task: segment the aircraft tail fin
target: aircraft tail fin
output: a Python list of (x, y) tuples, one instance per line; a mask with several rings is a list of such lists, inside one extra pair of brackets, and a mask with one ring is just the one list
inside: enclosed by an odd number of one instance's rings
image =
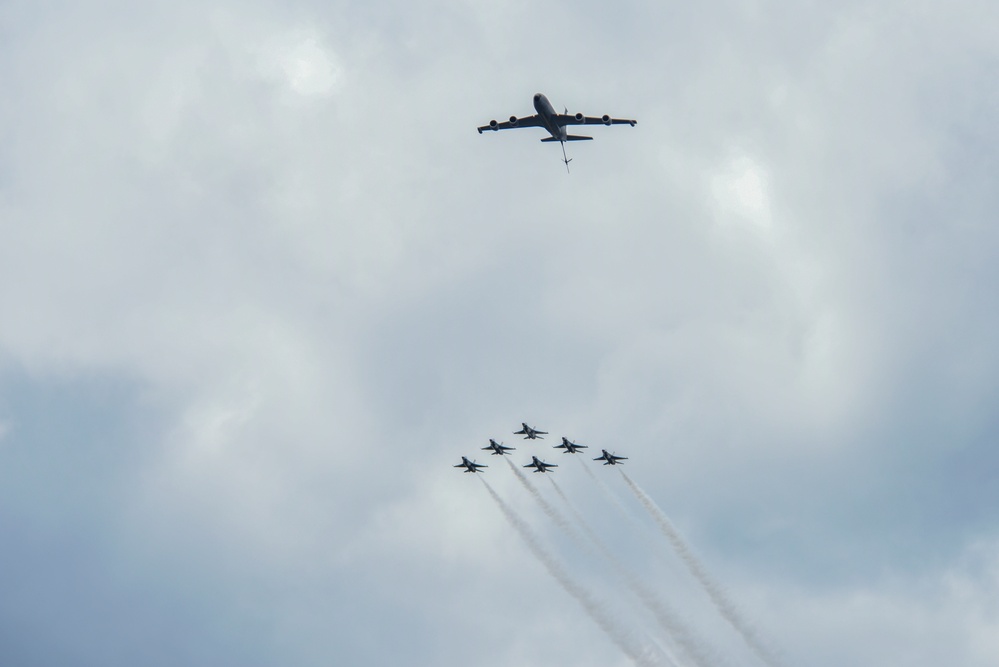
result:
[[(565, 140), (566, 141), (592, 140), (594, 138), (586, 136), (568, 135)], [(552, 137), (548, 137), (540, 140), (542, 142), (553, 142), (560, 141), (562, 140)]]

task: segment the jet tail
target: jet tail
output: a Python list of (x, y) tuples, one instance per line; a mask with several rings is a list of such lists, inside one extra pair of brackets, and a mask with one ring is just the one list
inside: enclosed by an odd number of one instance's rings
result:
[[(568, 135), (565, 139), (565, 141), (569, 141), (592, 140), (594, 137), (572, 135)], [(548, 137), (540, 140), (542, 142), (551, 142), (562, 141), (562, 140), (552, 137)]]

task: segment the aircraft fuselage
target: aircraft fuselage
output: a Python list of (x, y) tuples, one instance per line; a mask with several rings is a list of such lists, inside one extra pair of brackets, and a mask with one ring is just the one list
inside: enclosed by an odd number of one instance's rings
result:
[(602, 456), (594, 460), (603, 460), (605, 461), (604, 465), (619, 465), (621, 460), (626, 460), (626, 457), (621, 457), (608, 453), (607, 450), (602, 450)]
[(546, 96), (541, 93), (535, 93), (533, 100), (534, 106), (546, 130), (551, 134), (554, 139), (561, 141), (566, 141), (567, 132), (564, 126), (560, 127), (556, 121), (557, 113)]
[(522, 423), (522, 430), (514, 433), (524, 435), (526, 439), (542, 439), (543, 434), (544, 436), (548, 432), (542, 432), (533, 428), (529, 427), (526, 423)]
[(482, 449), (488, 450), (492, 450), (492, 455), (503, 455), (510, 451), (516, 449), (511, 447), (506, 447), (492, 439), (490, 439), (490, 445)]
[(539, 472), (543, 473), (548, 472), (548, 468), (558, 467), (554, 464), (548, 464), (544, 462), (537, 458), (537, 456), (533, 456), (533, 462), (524, 467), (530, 467), (532, 466), (536, 469), (532, 472)]
[(460, 467), (464, 466), (465, 470), (462, 472), (470, 472), (474, 473), (479, 472), (478, 468), (486, 467), (486, 466), (470, 461), (466, 457), (462, 456), (462, 463), (455, 466), (456, 467)]

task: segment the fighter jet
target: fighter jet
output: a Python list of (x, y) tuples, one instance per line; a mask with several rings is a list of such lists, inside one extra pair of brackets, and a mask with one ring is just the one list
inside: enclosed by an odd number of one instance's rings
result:
[(480, 472), (479, 468), (489, 467), (482, 464), (478, 464), (472, 461), (469, 461), (466, 457), (462, 456), (462, 463), (452, 466), (458, 468), (463, 467), (467, 468), (462, 472), (471, 472), (473, 473)]
[(549, 433), (538, 430), (529, 427), (526, 423), (522, 423), (522, 430), (513, 433), (520, 435), (525, 435), (525, 439), (544, 439), (541, 436)]
[(568, 141), (591, 140), (592, 137), (567, 134), (566, 127), (570, 125), (600, 124), (609, 126), (615, 124), (626, 124), (633, 126), (637, 125), (637, 120), (613, 118), (606, 114), (600, 117), (585, 116), (581, 113), (569, 114), (566, 107), (564, 114), (558, 114), (546, 96), (541, 93), (536, 93), (533, 98), (533, 103), (537, 113), (532, 116), (522, 117), (510, 116), (508, 121), (502, 122), (491, 120), (487, 125), (476, 128), (480, 134), (485, 130), (499, 131), (497, 130), (531, 127), (539, 127), (545, 129), (551, 136), (541, 139), (542, 142), (560, 142), (563, 152), (563, 160), (568, 171), (568, 164), (571, 160), (566, 157), (564, 143)]
[(493, 439), (489, 439), (490, 445), (481, 449), (486, 450), (492, 450), (492, 455), (502, 455), (510, 451), (516, 450), (514, 448), (505, 446), (497, 442)]
[(548, 472), (548, 468), (559, 467), (555, 464), (549, 464), (539, 460), (537, 456), (533, 456), (532, 462), (523, 466), (524, 467), (533, 467), (537, 468), (533, 472), (541, 472), (543, 473)]
[(566, 450), (562, 453), (577, 453), (579, 449), (587, 448), (587, 446), (574, 443), (570, 441), (566, 438), (562, 436), (562, 444), (553, 447)]
[(620, 464), (619, 462), (623, 460), (627, 460), (627, 457), (623, 457), (614, 455), (607, 452), (607, 450), (602, 450), (602, 456), (598, 457), (592, 460), (603, 460), (605, 461), (604, 465), (613, 465)]

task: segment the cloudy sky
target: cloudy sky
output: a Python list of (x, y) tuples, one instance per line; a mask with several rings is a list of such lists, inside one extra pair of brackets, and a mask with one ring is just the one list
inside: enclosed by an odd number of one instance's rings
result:
[[(0, 663), (7, 665), (526, 665), (837, 666), (846, 664), (995, 665), (999, 660), (999, 378), (998, 10), (992, 2), (781, 3), (747, 0), (707, 3), (427, 2), (6, 2), (0, 3), (0, 567)], [(560, 435), (630, 457), (624, 470), (665, 512), (766, 653), (761, 657), (723, 616), (616, 470), (551, 452)], [(637, 127), (594, 128), (595, 141), (568, 145), (572, 175), (539, 129), (477, 135), (488, 119), (532, 114), (531, 96), (542, 91), (558, 109), (639, 119)], [(560, 464), (555, 481), (533, 475), (540, 505), (501, 460), (478, 450), (492, 437), (514, 446), (518, 466), (536, 453)], [(628, 581), (671, 608), (695, 650), (684, 654)], [(451, 468), (464, 454), (490, 466), (480, 480)], [(530, 444), (511, 434), (523, 420), (552, 433)], [(559, 507), (576, 531), (561, 530), (544, 508)]]

